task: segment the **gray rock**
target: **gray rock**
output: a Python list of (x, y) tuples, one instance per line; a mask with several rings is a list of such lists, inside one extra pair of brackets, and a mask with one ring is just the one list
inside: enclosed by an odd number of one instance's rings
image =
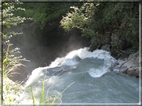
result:
[(101, 49), (106, 51), (110, 51), (110, 45), (107, 45), (107, 44), (103, 46), (102, 45)]
[(49, 68), (45, 70), (42, 71), (46, 74), (44, 75), (50, 76), (57, 75), (57, 76), (62, 74), (64, 71), (62, 67), (57, 67), (53, 68)]
[(126, 65), (128, 69), (132, 67), (132, 68), (139, 67), (139, 57), (138, 53), (134, 53), (134, 54), (129, 55), (128, 59), (124, 65), (125, 67)]
[(118, 62), (120, 65), (127, 61), (127, 60), (126, 56), (125, 58), (120, 57), (118, 60)]
[(127, 70), (127, 74), (131, 76), (137, 77), (138, 75), (138, 74), (134, 68), (130, 68)]
[(139, 75), (139, 63), (140, 65), (139, 60), (139, 54), (137, 51), (136, 53), (130, 54), (127, 59), (125, 56), (125, 58), (121, 58), (121, 56), (118, 60), (118, 65), (115, 66), (113, 70), (113, 71), (118, 72), (122, 72), (131, 76), (138, 77)]
[(136, 53), (130, 54), (128, 58), (128, 59), (135, 58), (139, 58), (139, 53), (137, 51)]
[(121, 72), (125, 73), (127, 69), (127, 67), (123, 66), (121, 67), (118, 65), (114, 67), (113, 70), (113, 71), (117, 72)]

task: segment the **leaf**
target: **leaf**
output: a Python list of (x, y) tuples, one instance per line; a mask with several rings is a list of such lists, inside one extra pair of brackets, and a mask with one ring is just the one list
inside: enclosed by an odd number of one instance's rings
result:
[(54, 104), (59, 98), (70, 86), (76, 82), (74, 82), (72, 83), (65, 88), (56, 98), (55, 97), (50, 106), (53, 106)]
[(33, 106), (37, 106), (35, 104), (35, 100), (32, 88), (32, 85), (30, 88), (32, 95), (31, 94), (33, 102)]
[(45, 94), (44, 90), (44, 86), (45, 82), (43, 80), (42, 85), (42, 89), (40, 101), (40, 105), (43, 104), (44, 100), (44, 92)]

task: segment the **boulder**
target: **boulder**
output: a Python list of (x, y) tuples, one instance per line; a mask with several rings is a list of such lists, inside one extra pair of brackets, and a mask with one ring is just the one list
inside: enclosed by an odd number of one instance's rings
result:
[(110, 51), (110, 45), (107, 44), (103, 46), (102, 45), (101, 49), (106, 51)]
[(20, 64), (15, 64), (11, 69), (7, 71), (8, 75), (8, 78), (13, 81), (15, 82), (19, 82), (20, 80), (21, 84), (23, 84), (25, 79), (27, 76), (27, 72), (26, 71), (27, 69), (25, 65), (23, 64), (18, 63)]
[(118, 65), (115, 66), (113, 70), (113, 71), (118, 72), (122, 72), (131, 76), (137, 77), (138, 79), (139, 75), (139, 63), (140, 65), (139, 60), (139, 53), (137, 52), (132, 54), (131, 53), (128, 57), (122, 58), (121, 56), (118, 60)]
[(116, 65), (113, 69), (113, 71), (117, 72), (121, 72), (126, 73), (127, 69), (128, 68), (124, 66), (120, 67), (120, 65)]
[(126, 73), (127, 74), (131, 76), (138, 77), (139, 75), (139, 73), (137, 72), (138, 71), (133, 68), (129, 68)]

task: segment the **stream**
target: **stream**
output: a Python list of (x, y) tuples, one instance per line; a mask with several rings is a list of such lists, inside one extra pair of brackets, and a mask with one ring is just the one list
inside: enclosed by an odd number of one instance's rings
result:
[(46, 96), (50, 96), (50, 102), (52, 102), (54, 97), (56, 97), (62, 93), (61, 95), (56, 102), (61, 104), (68, 103), (138, 103), (139, 101), (139, 79), (120, 73), (117, 73), (113, 71), (113, 67), (117, 64), (117, 60), (112, 57), (109, 52), (102, 50), (95, 50), (92, 52), (88, 51), (87, 47), (72, 51), (66, 55), (67, 56), (61, 58), (57, 58), (48, 66), (44, 67), (40, 67), (33, 70), (32, 73), (26, 83), (25, 86), (23, 94), (21, 94), (20, 100), (21, 104), (30, 104), (32, 103), (30, 86), (32, 86), (33, 93), (35, 98), (36, 98), (36, 103), (39, 103), (41, 95), (42, 89), (42, 82), (44, 81), (44, 97), (45, 102), (47, 100)]

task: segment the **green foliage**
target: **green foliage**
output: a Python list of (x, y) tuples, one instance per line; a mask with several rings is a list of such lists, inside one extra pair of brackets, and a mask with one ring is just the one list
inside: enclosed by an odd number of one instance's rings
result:
[[(19, 7), (15, 8), (15, 5), (12, 3), (4, 3), (2, 4), (3, 8), (2, 12), (3, 14), (3, 21), (2, 19), (3, 30), (2, 34), (3, 38), (4, 49), (3, 52), (3, 67), (4, 71), (7, 71), (8, 70), (14, 65), (18, 63), (22, 60), (23, 60), (22, 56), (17, 56), (16, 58), (15, 54), (16, 56), (19, 52), (20, 54), (19, 49), (20, 48), (10, 49), (10, 46), (12, 46), (11, 42), (10, 44), (10, 39), (15, 35), (19, 34), (20, 33), (16, 33), (10, 30), (9, 28), (12, 26), (14, 26), (24, 22), (26, 19), (25, 17), (17, 16), (13, 13), (16, 11), (21, 10), (19, 11), (24, 11), (25, 9)], [(7, 46), (7, 49), (4, 48), (6, 48)], [(7, 72), (3, 72), (5, 73)]]
[(3, 98), (4, 96), (3, 100), (4, 98), (3, 104), (6, 105), (14, 105), (12, 104), (17, 102), (15, 102), (18, 97), (19, 97), (22, 92), (23, 92), (22, 87), (21, 85), (16, 83), (12, 81), (7, 78), (2, 79), (4, 80), (3, 90), (2, 94), (3, 92)]
[(37, 2), (39, 3), (24, 3), (24, 6), (23, 6), (26, 10), (24, 14), (22, 14), (26, 17), (32, 17), (34, 22), (36, 23), (38, 29), (40, 28), (42, 31), (46, 26), (46, 24), (51, 24), (49, 25), (53, 26), (57, 27), (58, 23), (58, 22), (60, 19), (62, 14), (65, 14), (70, 8), (69, 9), (70, 5), (74, 4), (77, 5), (80, 3), (66, 3), (50, 2), (41, 3)]
[(72, 83), (65, 88), (57, 97), (55, 97), (50, 106), (53, 106), (55, 103), (60, 97), (71, 85), (75, 83), (74, 81), (73, 83)]
[(132, 47), (136, 47), (138, 49), (138, 16), (138, 3), (100, 3), (100, 5), (96, 8), (94, 18), (94, 30), (96, 30), (101, 34), (105, 34), (107, 32), (115, 32), (119, 39), (124, 38), (134, 46)]
[(2, 4), (3, 8), (3, 12), (2, 10), (3, 17), (2, 24), (3, 22), (3, 27), (10, 28), (11, 26), (15, 26), (20, 23), (22, 23), (27, 19), (25, 17), (17, 16), (14, 15), (15, 10), (16, 11), (20, 11), (18, 10), (23, 11), (25, 11), (25, 9), (18, 7), (20, 8), (15, 8), (14, 4), (12, 3), (4, 3)]
[[(103, 3), (84, 3), (80, 8), (78, 7), (72, 6), (73, 11), (67, 13), (66, 16), (64, 16), (60, 22), (62, 27), (67, 31), (68, 31), (75, 27), (82, 30), (82, 36), (91, 37), (93, 42), (96, 42), (96, 40), (94, 40), (98, 38), (98, 35), (102, 35), (105, 36), (108, 32), (112, 33), (112, 32), (116, 34), (120, 40), (122, 37), (123, 39), (125, 38), (127, 42), (130, 42), (133, 46), (133, 47), (138, 49), (138, 7), (138, 3), (105, 3), (101, 2)], [(116, 44), (114, 47), (118, 47), (116, 45), (120, 42), (116, 42)]]
[(42, 89), (40, 101), (40, 105), (42, 105), (44, 102), (44, 98), (45, 90), (44, 92), (45, 82), (43, 80), (42, 85)]
[(3, 57), (1, 66), (3, 66), (3, 82), (4, 80), (3, 89), (3, 100), (4, 105), (9, 104), (10, 104), (14, 103), (17, 98), (21, 92), (22, 91), (21, 86), (20, 84), (15, 83), (8, 78), (9, 72), (10, 74), (10, 69), (15, 65), (20, 63), (21, 61), (25, 60), (20, 54), (19, 48), (15, 48), (13, 49), (11, 48), (12, 44), (11, 45), (10, 40), (13, 36), (19, 34), (14, 32), (10, 29), (13, 26), (15, 26), (24, 22), (27, 19), (24, 17), (20, 17), (22, 16), (15, 15), (15, 11), (21, 10), (19, 11), (24, 11), (24, 9), (19, 7), (15, 8), (15, 7), (14, 3), (6, 3), (6, 2), (2, 4), (2, 12), (3, 16), (2, 20), (3, 32), (1, 32), (1, 34), (3, 38)]
[(35, 106), (35, 98), (33, 92), (32, 85), (30, 88), (32, 100), (33, 100), (33, 106)]
[(84, 36), (92, 39), (91, 42), (96, 42), (96, 38), (95, 38), (97, 35), (98, 34), (96, 30), (94, 30), (92, 26), (93, 24), (93, 19), (92, 17), (94, 14), (96, 6), (94, 6), (99, 4), (89, 3), (84, 3), (80, 8), (78, 7), (72, 6), (71, 9), (72, 7), (73, 11), (67, 13), (65, 17), (64, 16), (60, 22), (62, 27), (67, 31), (71, 30), (73, 28), (77, 28), (81, 30), (82, 34), (82, 36)]
[(92, 3), (84, 3), (80, 8), (73, 6), (69, 7), (73, 9), (73, 11), (67, 13), (65, 17), (64, 16), (60, 22), (62, 27), (67, 31), (71, 30), (73, 28), (77, 28), (85, 31), (82, 32), (84, 32), (88, 29), (90, 28), (91, 22), (91, 18), (94, 13), (94, 4)]
[(73, 28), (77, 28), (81, 30), (82, 34), (82, 36), (84, 36), (92, 39), (91, 42), (96, 42), (96, 37), (98, 34), (98, 32), (95, 28), (94, 30), (93, 22), (94, 24), (94, 19), (92, 18), (95, 12), (96, 6), (97, 8), (98, 3), (85, 3), (79, 8), (80, 7), (71, 6), (70, 8), (74, 9), (72, 11), (67, 13), (65, 17), (64, 16), (60, 22), (61, 26), (67, 31), (71, 30)]
[[(36, 103), (38, 103), (39, 102), (39, 105), (43, 105), (45, 104), (49, 106), (54, 106), (54, 104), (56, 103), (57, 100), (60, 99), (61, 96), (70, 86), (73, 85), (75, 82), (72, 83), (66, 87), (61, 93), (54, 97), (54, 98), (50, 98), (50, 95), (47, 94), (46, 97), (45, 97), (45, 91), (44, 91), (44, 87), (45, 87), (45, 81), (42, 82), (42, 91), (41, 91), (41, 97), (40, 97), (40, 100), (38, 101), (38, 99), (34, 96), (34, 93), (33, 93), (33, 87), (32, 86), (30, 86), (31, 96), (33, 102), (33, 106), (36, 106)], [(44, 101), (45, 98), (47, 99)], [(47, 92), (48, 93), (49, 91)], [(52, 101), (50, 102), (50, 101)], [(49, 89), (48, 89), (49, 90)]]
[(82, 36), (91, 37), (92, 38), (97, 35), (97, 31), (96, 34), (92, 29), (86, 28), (82, 30)]

